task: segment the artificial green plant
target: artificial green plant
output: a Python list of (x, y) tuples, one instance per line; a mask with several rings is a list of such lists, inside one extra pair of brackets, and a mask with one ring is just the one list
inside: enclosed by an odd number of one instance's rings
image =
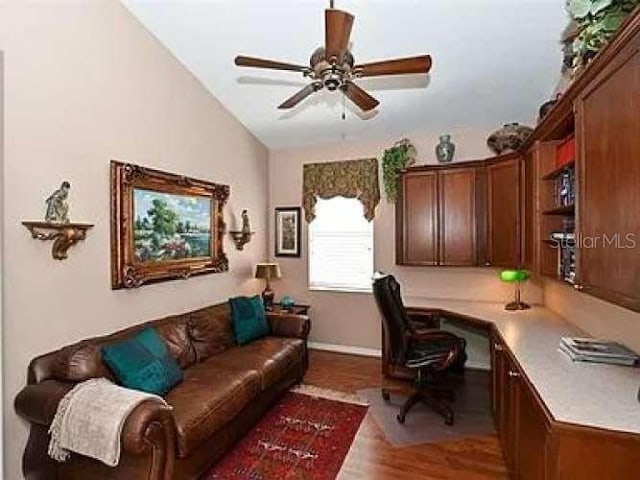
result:
[(602, 48), (618, 29), (630, 12), (639, 4), (640, 0), (567, 0), (567, 8), (570, 14), (579, 25), (579, 32), (573, 42), (573, 49), (575, 54), (574, 61), (574, 69), (585, 64)]
[(382, 160), (383, 178), (385, 193), (388, 202), (395, 202), (398, 194), (397, 183), (398, 176), (400, 171), (406, 168), (415, 162), (416, 150), (412, 143), (408, 139), (404, 138), (395, 143), (393, 146), (385, 150), (383, 156)]

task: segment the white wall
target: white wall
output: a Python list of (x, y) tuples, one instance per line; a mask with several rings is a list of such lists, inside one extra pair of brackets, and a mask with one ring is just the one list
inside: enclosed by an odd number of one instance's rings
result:
[[(3, 411), (4, 367), (4, 354), (3, 341), (4, 319), (4, 264), (3, 260), (4, 242), (4, 227), (0, 232), (0, 411)], [(4, 53), (0, 49), (0, 185), (4, 185)], [(4, 420), (4, 414), (0, 420), (0, 472), (3, 472), (4, 458), (3, 452), (4, 448), (4, 434), (3, 430)], [(0, 225), (4, 225), (4, 199), (0, 193)]]
[(640, 313), (623, 308), (575, 290), (569, 286), (553, 280), (546, 280), (544, 286), (544, 302), (547, 307), (563, 316), (568, 320), (592, 336), (621, 342), (640, 353)]
[[(9, 0), (1, 4), (0, 50), (5, 51), (5, 155), (3, 193), (5, 208), (2, 226), (4, 241), (4, 366), (5, 381), (4, 412), (6, 437), (12, 440), (5, 445), (5, 480), (21, 479), (20, 462), (28, 425), (14, 413), (13, 398), (24, 385), (30, 358), (82, 338), (107, 333), (140, 321), (221, 301), (239, 292), (256, 291), (258, 284), (250, 279), (255, 262), (266, 259), (267, 150), (226, 109), (115, 0), (88, 0), (69, 2), (28, 2)], [(230, 272), (147, 286), (135, 291), (110, 290), (109, 159), (118, 159), (231, 185), (231, 197), (226, 213), (228, 219), (237, 218), (242, 208), (248, 208), (256, 235), (243, 252), (237, 252), (230, 241), (224, 240), (231, 267)], [(86, 240), (71, 249), (67, 261), (53, 261), (49, 244), (33, 240), (20, 221), (43, 219), (44, 198), (64, 180), (71, 181), (71, 220), (95, 223)]]

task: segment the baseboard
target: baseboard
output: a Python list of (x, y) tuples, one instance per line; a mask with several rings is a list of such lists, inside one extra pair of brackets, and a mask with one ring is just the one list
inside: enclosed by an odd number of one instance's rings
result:
[[(369, 357), (381, 358), (381, 350), (371, 348), (350, 346), (338, 344), (333, 344), (321, 342), (308, 342), (308, 347), (313, 350), (325, 351), (346, 354)], [(466, 368), (477, 370), (490, 370), (490, 365), (482, 363), (470, 361), (466, 361)]]
[(376, 349), (361, 347), (350, 346), (337, 344), (332, 344), (320, 342), (308, 342), (309, 349), (317, 350), (361, 356), (381, 358), (381, 349)]

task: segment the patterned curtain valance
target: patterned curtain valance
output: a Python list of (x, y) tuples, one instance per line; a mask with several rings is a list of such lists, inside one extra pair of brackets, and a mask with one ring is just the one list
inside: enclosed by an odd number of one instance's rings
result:
[(309, 224), (315, 217), (315, 206), (318, 197), (325, 199), (341, 196), (348, 198), (357, 198), (363, 204), (365, 218), (370, 222), (374, 217), (376, 207), (380, 200), (377, 158), (367, 159), (308, 164), (303, 166), (303, 205), (306, 220)]

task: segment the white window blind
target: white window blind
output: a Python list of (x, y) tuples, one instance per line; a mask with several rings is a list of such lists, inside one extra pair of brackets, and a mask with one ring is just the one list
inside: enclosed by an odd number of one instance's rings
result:
[(374, 265), (373, 250), (373, 222), (368, 222), (364, 216), (362, 203), (358, 200), (339, 197), (326, 200), (318, 199), (315, 209), (316, 218), (309, 224), (309, 285), (311, 289), (343, 290), (350, 291), (371, 291)]

